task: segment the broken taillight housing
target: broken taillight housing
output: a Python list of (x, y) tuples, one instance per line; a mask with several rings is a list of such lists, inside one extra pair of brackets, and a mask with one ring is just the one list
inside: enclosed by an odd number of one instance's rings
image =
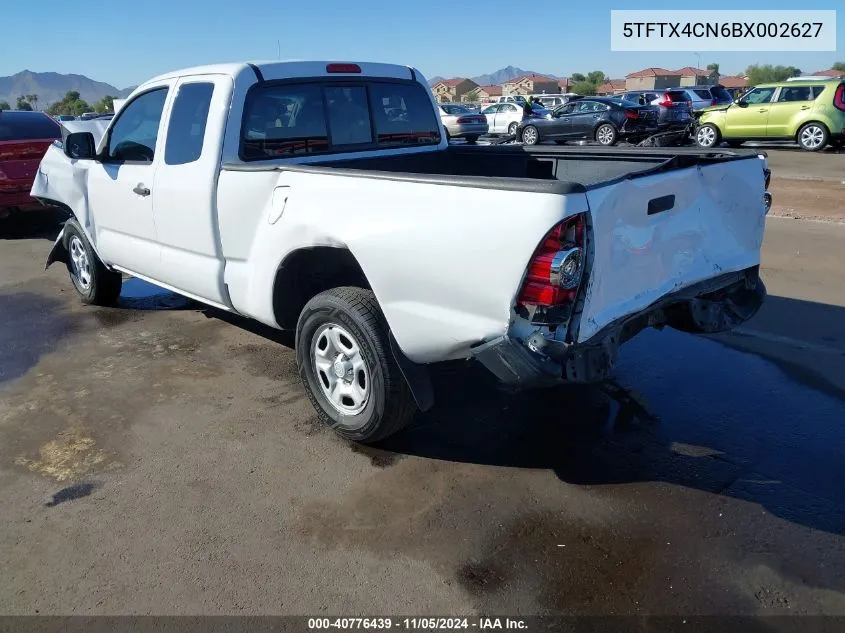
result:
[(535, 252), (529, 263), (526, 276), (517, 299), (517, 310), (526, 318), (533, 322), (555, 324), (569, 318), (583, 274), (586, 227), (584, 214), (577, 214), (558, 224), (547, 234)]

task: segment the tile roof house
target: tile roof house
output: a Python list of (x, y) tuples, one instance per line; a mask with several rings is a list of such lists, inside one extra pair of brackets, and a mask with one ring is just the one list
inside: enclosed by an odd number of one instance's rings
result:
[(748, 81), (747, 77), (741, 76), (721, 76), (718, 83), (727, 89), (745, 89), (748, 85)]
[(538, 94), (544, 93), (547, 94), (555, 94), (559, 93), (560, 89), (558, 85), (558, 80), (545, 76), (532, 73), (529, 73), (503, 83), (502, 86), (504, 96), (513, 95)]
[(439, 81), (432, 86), (432, 91), (435, 97), (438, 102), (460, 102), (465, 95), (478, 88), (478, 84), (468, 78), (457, 78), (447, 79)]
[(612, 79), (597, 87), (596, 95), (605, 96), (623, 93), (626, 89), (626, 79)]
[(478, 99), (482, 101), (491, 99), (496, 98), (502, 95), (502, 87), (499, 85), (488, 85), (484, 86), (480, 86), (477, 91)]
[(646, 90), (661, 89), (682, 86), (692, 86), (718, 82), (718, 73), (712, 71), (699, 69), (688, 66), (677, 70), (669, 70), (657, 67), (648, 68), (626, 75), (626, 90)]
[(813, 76), (820, 76), (834, 78), (845, 78), (845, 71), (832, 69), (824, 70), (813, 73)]

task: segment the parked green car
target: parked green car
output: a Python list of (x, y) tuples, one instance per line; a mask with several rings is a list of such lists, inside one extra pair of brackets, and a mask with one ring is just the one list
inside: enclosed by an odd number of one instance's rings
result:
[(845, 136), (845, 82), (841, 79), (790, 81), (760, 85), (752, 88), (731, 104), (705, 108), (699, 118), (695, 136), (698, 146), (709, 148), (717, 146), (724, 140), (731, 146), (739, 146), (743, 141), (780, 140), (795, 140), (806, 151), (818, 151), (828, 144), (841, 145)]

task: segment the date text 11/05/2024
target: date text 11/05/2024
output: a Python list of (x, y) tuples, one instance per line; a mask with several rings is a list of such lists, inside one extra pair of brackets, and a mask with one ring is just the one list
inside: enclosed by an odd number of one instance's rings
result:
[(524, 620), (513, 618), (489, 617), (457, 618), (419, 617), (396, 618), (392, 617), (356, 617), (340, 618), (309, 618), (307, 625), (309, 631), (329, 630), (405, 630), (428, 631), (455, 630), (527, 630), (527, 624)]

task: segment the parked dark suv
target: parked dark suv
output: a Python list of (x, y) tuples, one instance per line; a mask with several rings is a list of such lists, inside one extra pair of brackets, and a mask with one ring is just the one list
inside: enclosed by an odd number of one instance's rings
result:
[(669, 90), (654, 90), (628, 91), (621, 96), (624, 100), (642, 105), (654, 105), (659, 107), (658, 123), (662, 131), (685, 127), (692, 123), (692, 110), (690, 98), (683, 89), (671, 89)]

